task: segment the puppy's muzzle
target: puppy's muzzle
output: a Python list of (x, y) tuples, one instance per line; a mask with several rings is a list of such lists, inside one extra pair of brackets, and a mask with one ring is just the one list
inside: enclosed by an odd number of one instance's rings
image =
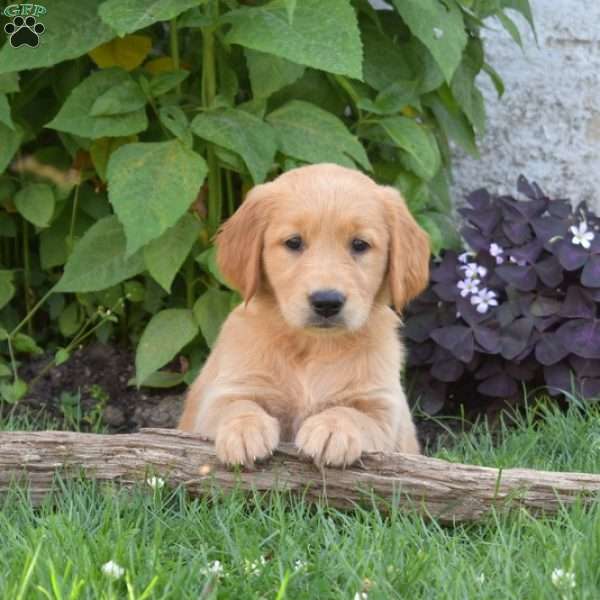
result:
[(343, 294), (336, 290), (332, 289), (327, 289), (325, 290), (319, 290), (310, 294), (309, 301), (313, 311), (320, 317), (329, 318), (337, 316), (343, 308), (346, 298)]

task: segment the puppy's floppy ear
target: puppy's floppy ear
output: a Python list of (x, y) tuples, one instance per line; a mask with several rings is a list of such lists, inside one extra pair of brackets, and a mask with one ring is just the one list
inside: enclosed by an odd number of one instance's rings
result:
[(409, 301), (423, 291), (427, 285), (429, 277), (430, 246), (428, 236), (415, 220), (409, 211), (403, 198), (396, 189), (389, 187), (381, 187), (387, 217), (390, 236), (390, 242), (388, 260), (388, 280), (391, 293), (392, 303), (399, 313)]
[(257, 291), (261, 277), (261, 263), (264, 233), (268, 220), (272, 200), (270, 191), (272, 184), (263, 184), (252, 188), (239, 208), (221, 227), (216, 237), (217, 255), (217, 264), (224, 277), (235, 289), (239, 291), (247, 303)]

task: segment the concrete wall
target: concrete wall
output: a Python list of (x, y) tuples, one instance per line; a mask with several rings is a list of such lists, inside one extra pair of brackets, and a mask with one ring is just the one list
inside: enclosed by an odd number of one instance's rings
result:
[(539, 48), (519, 15), (511, 13), (523, 33), (524, 53), (518, 48), (498, 24), (490, 22), (495, 31), (486, 33), (486, 52), (490, 63), (502, 74), (507, 92), (500, 101), (486, 75), (480, 75), (488, 109), (488, 127), (486, 135), (480, 146), (481, 160), (463, 156), (456, 152), (454, 192), (458, 202), (466, 192), (482, 186), (489, 187), (490, 191), (508, 191), (514, 189), (517, 175), (521, 173), (534, 180), (550, 195), (568, 197), (576, 202), (587, 198), (600, 212), (600, 0), (531, 0), (538, 34)]

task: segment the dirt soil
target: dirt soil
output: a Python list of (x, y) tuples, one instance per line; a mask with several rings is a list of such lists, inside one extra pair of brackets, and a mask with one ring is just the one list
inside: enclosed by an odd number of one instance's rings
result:
[[(134, 354), (124, 349), (95, 342), (75, 352), (67, 362), (51, 369), (37, 381), (25, 399), (19, 403), (16, 412), (40, 417), (44, 416), (56, 419), (61, 426), (66, 428), (70, 425), (65, 419), (65, 412), (61, 407), (61, 394), (79, 394), (81, 414), (90, 416), (99, 403), (102, 414), (102, 423), (112, 433), (134, 432), (144, 427), (175, 427), (181, 411), (185, 386), (167, 389), (136, 388), (127, 384), (134, 374)], [(422, 446), (428, 448), (449, 438), (445, 428), (432, 421), (418, 421), (417, 426)], [(22, 365), (19, 375), (26, 381), (30, 381), (48, 363), (49, 357), (43, 357)], [(445, 421), (447, 428), (458, 431), (458, 426), (453, 426), (451, 421)], [(84, 421), (80, 424), (83, 430), (89, 429), (89, 424)]]

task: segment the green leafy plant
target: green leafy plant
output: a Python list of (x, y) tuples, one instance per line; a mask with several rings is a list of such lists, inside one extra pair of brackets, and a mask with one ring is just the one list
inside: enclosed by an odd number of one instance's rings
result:
[[(57, 363), (82, 339), (83, 332), (137, 346), (137, 384), (165, 386), (191, 380), (209, 350), (227, 313), (241, 299), (225, 285), (216, 267), (211, 239), (224, 219), (233, 213), (250, 187), (298, 165), (327, 161), (358, 168), (402, 191), (418, 221), (429, 232), (434, 250), (457, 245), (449, 188), (451, 143), (476, 155), (476, 139), (485, 128), (484, 101), (475, 81), (480, 72), (486, 72), (502, 94), (501, 80), (486, 59), (480, 32), (489, 23), (498, 22), (520, 43), (518, 29), (508, 15), (518, 11), (533, 25), (528, 0), (394, 0), (387, 9), (375, 9), (365, 0), (274, 0), (267, 2), (224, 0), (51, 0), (42, 19), (46, 29), (37, 48), (13, 47), (7, 40), (0, 49), (0, 320), (8, 363), (0, 364), (0, 394), (13, 402), (27, 391), (17, 376), (19, 356), (39, 351), (39, 343), (57, 352)], [(180, 351), (189, 357), (186, 373), (160, 371)], [(109, 320), (101, 307), (113, 307)]]

